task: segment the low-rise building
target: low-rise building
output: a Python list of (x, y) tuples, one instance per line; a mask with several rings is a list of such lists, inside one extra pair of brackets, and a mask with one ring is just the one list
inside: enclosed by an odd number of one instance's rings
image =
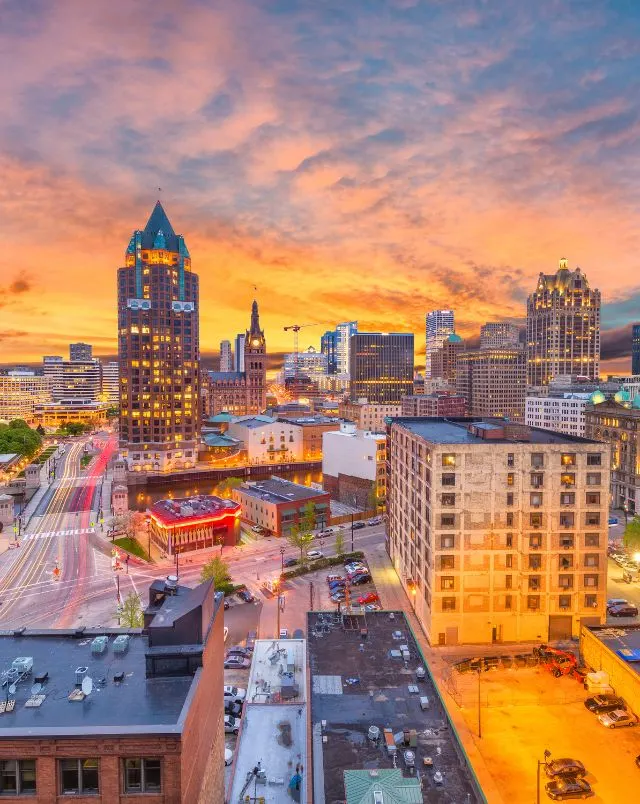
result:
[(309, 505), (313, 506), (316, 526), (321, 528), (330, 524), (330, 497), (327, 492), (275, 477), (263, 480), (246, 482), (232, 491), (232, 499), (241, 505), (242, 513), (242, 520), (252, 525), (257, 525), (278, 536), (288, 536), (293, 528), (301, 521)]
[(151, 586), (144, 631), (127, 629), (46, 631), (19, 630), (0, 634), (0, 662), (6, 687), (0, 735), (1, 795), (36, 804), (56, 804), (63, 800), (116, 804), (142, 799), (164, 804), (191, 804), (198, 801), (224, 801), (223, 652), (223, 598), (209, 582), (193, 589), (157, 581)]
[(304, 461), (320, 461), (322, 457), (323, 437), (324, 433), (338, 430), (340, 427), (340, 420), (336, 417), (327, 417), (319, 415), (312, 416), (292, 417), (283, 417), (282, 421), (300, 429), (301, 435), (301, 459)]
[(239, 542), (241, 509), (238, 503), (211, 495), (199, 495), (194, 497), (166, 499), (155, 502), (149, 510), (149, 537), (159, 549), (169, 555), (211, 548), (219, 545), (234, 546)]
[(415, 603), (415, 612), (432, 644), (544, 641), (578, 636), (581, 625), (603, 623), (605, 615), (608, 521), (609, 452), (601, 442), (495, 420), (397, 418), (391, 425), (387, 503), (389, 553), (402, 583)]
[(610, 626), (591, 626), (582, 628), (580, 634), (580, 653), (588, 667), (607, 673), (609, 685), (615, 690), (616, 695), (622, 697), (632, 712), (640, 713), (640, 626), (636, 624), (630, 625), (616, 625), (614, 629)]
[(403, 397), (400, 416), (418, 416), (463, 417), (467, 412), (467, 402), (465, 397), (452, 391), (435, 391), (435, 392)]
[(386, 432), (386, 420), (400, 415), (403, 406), (399, 403), (388, 404), (378, 403), (370, 403), (365, 398), (354, 401), (344, 401), (339, 404), (339, 414), (340, 418), (353, 422), (358, 430), (380, 433)]
[(236, 418), (230, 422), (226, 434), (230, 438), (242, 444), (243, 456), (248, 464), (255, 465), (268, 465), (282, 463), (298, 462), (303, 460), (303, 429), (284, 418), (277, 419), (263, 415)]
[(14, 419), (23, 419), (29, 423), (35, 421), (35, 411), (37, 405), (50, 402), (52, 398), (52, 378), (27, 369), (14, 369), (0, 375), (0, 421), (10, 421)]
[(546, 396), (527, 396), (525, 402), (525, 423), (530, 426), (547, 429), (572, 435), (585, 436), (585, 408), (592, 395), (588, 393), (567, 393), (557, 394), (553, 393)]
[(35, 405), (34, 421), (46, 428), (56, 429), (66, 423), (78, 423), (92, 425), (97, 425), (107, 422), (108, 405), (100, 402), (92, 403), (83, 403), (47, 402)]
[(330, 493), (331, 497), (345, 504), (362, 509), (370, 509), (384, 502), (386, 495), (386, 435), (359, 430), (351, 423), (343, 423), (338, 431), (325, 433), (323, 437), (323, 484), (326, 491)]

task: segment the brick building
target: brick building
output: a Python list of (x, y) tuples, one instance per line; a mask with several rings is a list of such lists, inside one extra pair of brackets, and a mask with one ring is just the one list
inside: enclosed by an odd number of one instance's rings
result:
[(354, 422), (358, 430), (383, 433), (386, 431), (386, 419), (401, 415), (401, 403), (384, 404), (380, 403), (371, 403), (365, 399), (353, 401), (342, 401), (339, 406), (339, 417)]
[(0, 733), (0, 797), (15, 798), (26, 804), (55, 804), (68, 799), (80, 804), (126, 804), (142, 800), (162, 804), (195, 804), (199, 801), (224, 801), (223, 671), (221, 657), (223, 646), (223, 596), (215, 593), (211, 581), (193, 589), (157, 581), (151, 586), (144, 630), (115, 629), (104, 631), (17, 631), (0, 635), (0, 660), (3, 678), (15, 686), (14, 694), (7, 689)]
[(303, 516), (308, 505), (313, 504), (317, 528), (329, 525), (331, 519), (329, 494), (324, 491), (298, 484), (276, 477), (272, 477), (264, 480), (247, 482), (232, 491), (232, 498), (242, 506), (242, 519), (251, 524), (258, 525), (277, 536), (287, 536)]
[(240, 541), (240, 506), (232, 501), (211, 495), (199, 495), (186, 498), (168, 499), (160, 500), (153, 504), (149, 511), (149, 535), (151, 540), (163, 551), (170, 555), (208, 548), (212, 548), (217, 545), (234, 546)]
[(467, 400), (463, 395), (452, 392), (442, 391), (436, 391), (432, 393), (402, 397), (401, 416), (437, 416), (446, 417), (450, 416), (457, 417), (465, 416), (467, 412)]

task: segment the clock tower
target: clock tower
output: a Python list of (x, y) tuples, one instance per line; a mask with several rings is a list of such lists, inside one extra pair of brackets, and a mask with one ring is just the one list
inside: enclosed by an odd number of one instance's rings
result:
[(246, 389), (246, 411), (248, 415), (254, 415), (263, 412), (266, 407), (266, 345), (264, 333), (260, 328), (258, 305), (254, 299), (252, 306), (250, 330), (246, 331), (244, 351), (244, 361)]

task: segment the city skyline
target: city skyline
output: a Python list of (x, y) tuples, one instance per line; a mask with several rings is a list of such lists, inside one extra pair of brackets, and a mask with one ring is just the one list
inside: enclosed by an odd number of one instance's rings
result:
[[(237, 330), (255, 293), (263, 311), (273, 354), (290, 351), (293, 343), (282, 327), (301, 320), (318, 323), (317, 334), (341, 321), (358, 320), (363, 331), (413, 331), (419, 356), (423, 353), (421, 322), (428, 309), (455, 309), (458, 332), (467, 340), (487, 321), (524, 320), (524, 303), (540, 271), (549, 273), (562, 255), (581, 267), (603, 294), (603, 371), (627, 369), (630, 352), (630, 326), (639, 302), (635, 276), (637, 185), (634, 155), (637, 57), (631, 46), (639, 17), (608, 10), (574, 9), (569, 19), (556, 18), (552, 3), (508, 10), (494, 2), (481, 12), (462, 2), (443, 9), (404, 0), (382, 5), (355, 2), (336, 15), (295, 1), (271, 6), (247, 0), (212, 10), (193, 2), (186, 14), (163, 2), (151, 22), (138, 4), (127, 3), (126, 24), (100, 2), (78, 15), (60, 5), (43, 6), (36, 23), (25, 5), (11, 2), (3, 11), (1, 90), (7, 111), (0, 126), (0, 156), (6, 178), (0, 209), (7, 236), (7, 254), (20, 252), (20, 263), (6, 257), (2, 267), (1, 363), (32, 362), (62, 349), (69, 335), (93, 344), (98, 357), (116, 354), (115, 272), (121, 261), (119, 243), (159, 196), (198, 254), (202, 281), (202, 347), (206, 355)], [(139, 116), (139, 97), (145, 97), (148, 114)], [(150, 25), (148, 40), (133, 33)], [(60, 47), (44, 47), (53, 35)]]

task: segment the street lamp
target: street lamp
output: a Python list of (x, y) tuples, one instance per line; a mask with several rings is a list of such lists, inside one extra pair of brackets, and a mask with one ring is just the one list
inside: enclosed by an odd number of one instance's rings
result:
[(536, 800), (537, 804), (540, 804), (540, 767), (546, 765), (549, 757), (551, 756), (551, 752), (545, 749), (544, 754), (544, 761), (537, 760), (537, 796)]

